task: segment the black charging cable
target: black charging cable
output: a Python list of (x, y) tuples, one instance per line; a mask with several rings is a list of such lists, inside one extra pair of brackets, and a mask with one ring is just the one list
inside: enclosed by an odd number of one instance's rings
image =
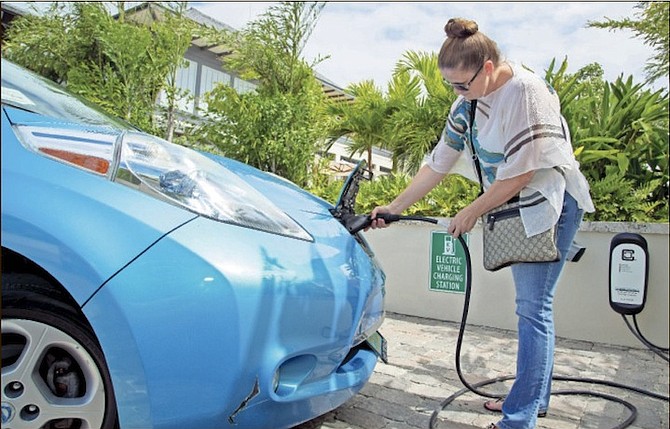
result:
[[(504, 398), (505, 395), (486, 392), (479, 388), (497, 383), (515, 379), (515, 375), (502, 376), (485, 380), (472, 384), (463, 375), (461, 365), (461, 351), (469, 309), (472, 278), (471, 279), (472, 267), (471, 258), (468, 246), (462, 236), (457, 237), (464, 250), (466, 265), (466, 280), (463, 310), (456, 346), (456, 356), (455, 361), (457, 373), (461, 382), (465, 387), (446, 398), (432, 414), (429, 423), (429, 429), (435, 429), (439, 413), (457, 398), (469, 392), (488, 398)], [(575, 395), (596, 397), (618, 403), (630, 411), (627, 419), (611, 429), (624, 429), (630, 426), (638, 416), (637, 408), (629, 402), (615, 396), (604, 393), (586, 390), (557, 390), (550, 393), (554, 395)], [(606, 380), (577, 377), (558, 376), (554, 375), (551, 379), (555, 381), (576, 382), (600, 385), (622, 389), (630, 391), (659, 400), (670, 402), (670, 397), (643, 389)], [(420, 216), (413, 216), (393, 215), (386, 213), (380, 213), (375, 218), (383, 218), (387, 224), (401, 220), (411, 220), (438, 224), (442, 223), (436, 219)], [(370, 215), (359, 215), (352, 218), (356, 223), (355, 233), (369, 226), (372, 220)], [(635, 336), (654, 352), (667, 359), (660, 353), (663, 349), (650, 343), (640, 334)], [(624, 319), (630, 328), (628, 320), (624, 317)]]
[(636, 331), (640, 336), (641, 341), (647, 345), (648, 347), (653, 348), (665, 353), (669, 353), (670, 349), (666, 347), (661, 347), (654, 344), (647, 340), (642, 334), (638, 325), (636, 315), (632, 316), (634, 323), (635, 329)]
[(622, 314), (622, 318), (633, 335), (653, 352), (663, 359), (667, 362), (670, 362), (670, 358), (668, 355), (668, 348), (662, 348), (652, 343), (643, 336), (638, 326), (636, 317), (637, 316), (633, 315), (633, 319), (635, 328), (634, 330), (626, 316), (627, 315)]

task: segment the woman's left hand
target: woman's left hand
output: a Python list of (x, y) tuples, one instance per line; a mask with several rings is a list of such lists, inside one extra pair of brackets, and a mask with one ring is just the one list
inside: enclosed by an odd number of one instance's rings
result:
[(478, 216), (472, 209), (471, 206), (467, 206), (456, 214), (454, 218), (451, 221), (448, 228), (448, 232), (455, 237), (457, 237), (472, 230), (477, 222)]

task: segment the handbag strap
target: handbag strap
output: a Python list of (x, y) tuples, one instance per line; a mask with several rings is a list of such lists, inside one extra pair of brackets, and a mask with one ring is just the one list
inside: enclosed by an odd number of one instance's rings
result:
[(470, 107), (469, 130), (470, 137), (471, 138), (467, 139), (469, 144), (472, 158), (473, 162), (474, 162), (480, 186), (480, 190), (479, 194), (480, 196), (484, 193), (482, 175), (481, 166), (474, 146), (473, 137), (473, 133), (475, 114), (476, 113), (477, 99), (471, 100)]

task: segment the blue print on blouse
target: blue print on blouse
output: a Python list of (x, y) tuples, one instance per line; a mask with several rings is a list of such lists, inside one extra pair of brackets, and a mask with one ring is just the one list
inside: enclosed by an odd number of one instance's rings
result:
[[(469, 129), (470, 103), (463, 99), (448, 117), (447, 124), (443, 132), (445, 141), (449, 146), (458, 151), (464, 150), (465, 145), (470, 136)], [(473, 131), (473, 145), (479, 158), (482, 170), (482, 174), (489, 183), (493, 183), (495, 179), (497, 171), (497, 165), (504, 161), (504, 153), (490, 152), (482, 148), (479, 143), (477, 136), (477, 127), (475, 123)]]
[(497, 167), (504, 159), (504, 153), (491, 152), (484, 149), (480, 146), (477, 136), (477, 128), (475, 125), (474, 132), (474, 141), (473, 143), (479, 159), (482, 172), (488, 182), (491, 183), (495, 182), (497, 171)]
[(443, 134), (444, 140), (449, 146), (458, 151), (462, 151), (465, 146), (469, 124), (469, 104), (463, 99), (457, 106), (447, 119), (447, 123), (444, 129)]

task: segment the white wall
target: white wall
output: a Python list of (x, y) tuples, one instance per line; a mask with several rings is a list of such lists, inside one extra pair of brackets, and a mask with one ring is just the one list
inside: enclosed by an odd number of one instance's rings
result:
[[(636, 317), (642, 333), (649, 341), (659, 346), (668, 347), (669, 329), (669, 295), (668, 254), (669, 232), (668, 224), (640, 224), (584, 222), (575, 240), (587, 247), (586, 252), (578, 263), (567, 263), (557, 290), (555, 302), (555, 318), (557, 335), (565, 338), (644, 348), (626, 326), (622, 316), (609, 307), (609, 251), (611, 239), (619, 232), (640, 233), (648, 242), (650, 266), (649, 282), (645, 309)], [(383, 230), (370, 230), (364, 234), (387, 275), (386, 309), (391, 312), (457, 322), (461, 320), (464, 295), (429, 290), (431, 230), (444, 230), (435, 224), (413, 223), (396, 223)], [(516, 330), (513, 282), (508, 268), (493, 273), (484, 270), (482, 263), (481, 227), (478, 223), (469, 238), (473, 270), (472, 293), (468, 323)]]

